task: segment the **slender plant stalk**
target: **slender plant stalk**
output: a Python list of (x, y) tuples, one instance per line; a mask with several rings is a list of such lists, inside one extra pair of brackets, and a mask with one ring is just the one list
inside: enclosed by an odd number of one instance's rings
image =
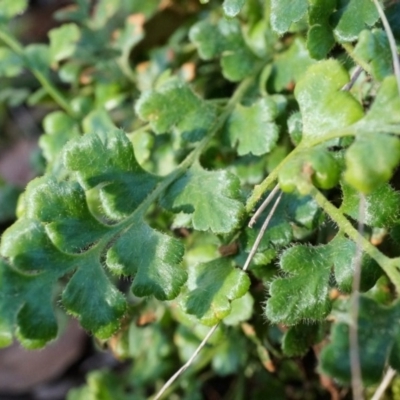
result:
[(248, 227), (252, 228), (258, 218), (269, 204), (272, 200), (279, 189), (279, 185), (277, 184), (270, 193), (265, 200), (252, 217), (248, 224)]
[(213, 334), (219, 325), (220, 324), (217, 324), (212, 327), (203, 340), (189, 359), (164, 385), (157, 394), (154, 398), (154, 400), (159, 400), (165, 392), (182, 373), (186, 371), (186, 369), (190, 367), (191, 363), (192, 364), (199, 353), (207, 343), (210, 338)]
[[(69, 115), (74, 118), (75, 114), (67, 99), (63, 95), (53, 84), (45, 74), (40, 70), (35, 68), (31, 68), (32, 73), (40, 83), (45, 90), (62, 109)], [(17, 54), (23, 58), (25, 58), (24, 50), (20, 43), (8, 32), (4, 28), (0, 28), (0, 40), (4, 42), (7, 46)]]
[(384, 394), (387, 388), (395, 376), (397, 372), (393, 369), (389, 367), (382, 381), (371, 399), (372, 400), (380, 400), (381, 398)]
[(300, 144), (289, 154), (280, 163), (266, 178), (265, 180), (258, 185), (256, 185), (250, 197), (247, 202), (246, 206), (246, 210), (249, 214), (253, 210), (257, 203), (265, 192), (265, 191), (269, 189), (272, 184), (277, 180), (280, 169), (291, 159), (297, 154), (302, 151), (304, 147)]
[(363, 70), (364, 70), (369, 74), (371, 74), (371, 68), (369, 64), (363, 60), (358, 57), (354, 52), (354, 47), (352, 44), (348, 43), (341, 43), (342, 47), (345, 49), (348, 54), (353, 60), (357, 65), (361, 66)]
[(389, 43), (392, 55), (394, 70), (397, 82), (398, 89), (400, 97), (400, 63), (396, 43), (393, 33), (385, 14), (378, 0), (373, 0), (374, 4), (377, 9), (386, 33)]
[(363, 69), (361, 66), (357, 66), (352, 75), (351, 76), (350, 80), (347, 84), (343, 86), (342, 91), (349, 91), (354, 85), (361, 73), (362, 73)]
[(353, 263), (354, 269), (352, 287), (351, 305), (350, 312), (351, 322), (349, 328), (350, 358), (351, 376), (351, 380), (353, 395), (354, 400), (364, 400), (362, 377), (360, 361), (360, 356), (358, 334), (359, 301), (359, 294), (361, 278), (362, 245), (361, 240), (364, 234), (364, 227), (366, 203), (365, 196), (360, 193), (358, 224), (358, 232), (359, 236), (356, 245), (356, 250)]
[(270, 212), (266, 218), (264, 222), (249, 254), (243, 267), (243, 271), (247, 270), (256, 252), (265, 233), (271, 219), (274, 214), (282, 196), (282, 191), (277, 198)]

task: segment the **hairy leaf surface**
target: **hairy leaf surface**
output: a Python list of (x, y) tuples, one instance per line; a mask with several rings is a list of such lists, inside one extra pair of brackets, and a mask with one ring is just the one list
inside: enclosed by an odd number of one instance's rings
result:
[(237, 177), (228, 171), (207, 171), (202, 168), (199, 163), (196, 163), (179, 179), (172, 184), (167, 190), (165, 196), (162, 200), (162, 205), (169, 209), (192, 214), (192, 219), (193, 227), (197, 230), (203, 231), (210, 230), (215, 233), (227, 233), (233, 230), (239, 223), (243, 213), (244, 209), (241, 197), (240, 187), (240, 183)]
[(154, 188), (161, 179), (151, 174), (142, 169), (138, 163), (134, 154), (132, 144), (122, 131), (112, 130), (105, 133), (88, 134), (77, 140), (71, 141), (64, 150), (64, 158), (66, 167), (75, 174), (83, 188), (87, 190), (99, 186), (101, 199), (104, 209), (110, 217), (119, 219), (133, 212)]
[(141, 119), (149, 121), (152, 128), (156, 133), (163, 133), (170, 132), (174, 130), (186, 139), (190, 141), (196, 141), (202, 139), (210, 127), (215, 116), (215, 110), (201, 99), (184, 83), (176, 79), (171, 79), (161, 85), (154, 90), (144, 92), (136, 104), (135, 109)]
[(243, 296), (247, 291), (250, 285), (250, 281), (246, 273), (233, 267), (231, 263), (228, 259), (217, 259), (206, 263), (202, 263), (189, 267), (187, 287), (187, 291), (183, 296), (183, 308), (187, 313), (195, 315), (202, 323), (210, 326), (214, 325), (230, 313), (232, 301)]
[(172, 299), (178, 295), (181, 287), (185, 282), (187, 278), (187, 274), (180, 264), (182, 259), (184, 250), (182, 243), (178, 240), (153, 229), (141, 221), (139, 216), (139, 220), (134, 220), (132, 226), (124, 235), (120, 237), (107, 253), (107, 264), (114, 273), (130, 276), (135, 275), (132, 285), (132, 290), (134, 294), (141, 297), (152, 295), (161, 300)]
[[(303, 321), (315, 321), (323, 319), (330, 312), (331, 304), (329, 297), (331, 270), (333, 266), (337, 283), (341, 290), (347, 292), (351, 289), (351, 284), (354, 268), (355, 243), (339, 234), (330, 244), (313, 247), (305, 245), (299, 245), (285, 251), (281, 256), (280, 265), (286, 277), (278, 278), (273, 281), (269, 289), (270, 296), (266, 308), (266, 315), (272, 322), (293, 325)], [(379, 269), (373, 261), (367, 256), (363, 255), (362, 264), (362, 286), (364, 290), (370, 288), (379, 276)]]
[[(396, 221), (400, 213), (400, 193), (387, 184), (383, 184), (370, 193), (365, 196), (365, 200), (364, 223), (373, 227), (383, 228), (392, 226)], [(359, 214), (359, 209), (360, 195), (354, 188), (342, 182), (343, 199), (340, 210), (357, 221)]]

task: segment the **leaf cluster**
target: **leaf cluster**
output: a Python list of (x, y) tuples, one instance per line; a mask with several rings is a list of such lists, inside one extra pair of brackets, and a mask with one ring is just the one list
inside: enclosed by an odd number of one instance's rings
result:
[[(211, 326), (219, 325), (193, 371), (179, 387), (182, 398), (201, 398), (202, 383), (194, 375), (206, 366), (217, 376), (237, 375), (235, 390), (244, 395), (248, 374), (260, 387), (251, 390), (252, 398), (265, 398), (265, 385), (282, 399), (285, 384), (302, 379), (306, 362), (293, 363), (292, 356), (301, 357), (313, 347), (321, 371), (342, 385), (350, 383), (349, 327), (352, 322), (358, 325), (362, 377), (366, 386), (378, 383), (387, 365), (398, 370), (398, 324), (400, 195), (397, 169), (400, 162), (400, 100), (388, 39), (374, 3), (369, 0), (294, 0), (202, 2), (99, 0), (92, 10), (84, 0), (55, 14), (61, 24), (48, 32), (48, 43), (22, 46), (12, 33), (12, 20), (27, 9), (27, 1), (3, 0), (0, 9), (0, 107), (10, 108), (25, 104), (45, 111), (39, 144), (45, 164), (42, 176), (34, 178), (22, 192), (6, 183), (0, 185), (0, 223), (17, 220), (2, 233), (0, 248), (0, 346), (9, 346), (15, 336), (27, 348), (42, 347), (59, 336), (65, 314), (75, 317), (86, 330), (109, 345), (118, 358), (137, 360), (124, 378), (105, 371), (92, 372), (85, 387), (70, 392), (68, 399), (97, 398), (99, 391), (107, 398), (130, 398), (124, 381), (135, 382), (138, 399), (167, 379), (180, 363), (187, 362)], [(252, 228), (245, 226), (256, 209), (275, 189), (283, 192), (277, 203), (267, 205)], [(360, 267), (360, 308), (356, 322), (351, 321), (354, 273)], [(316, 397), (325, 391), (318, 382), (301, 383)], [(174, 15), (171, 31), (159, 46), (157, 32), (169, 29), (168, 12)], [(399, 19), (389, 18), (398, 45)], [(248, 270), (242, 269), (256, 242), (257, 248)], [(388, 4), (386, 15), (399, 15), (399, 6)], [(270, 222), (262, 238), (258, 237), (268, 216)], [(153, 323), (143, 326), (148, 317)]]

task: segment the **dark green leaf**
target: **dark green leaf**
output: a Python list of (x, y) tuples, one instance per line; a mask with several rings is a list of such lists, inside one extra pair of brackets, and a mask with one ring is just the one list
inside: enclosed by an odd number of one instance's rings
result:
[(259, 100), (250, 106), (246, 107), (238, 104), (228, 120), (225, 129), (233, 146), (238, 142), (237, 151), (239, 155), (243, 155), (251, 153), (255, 155), (261, 155), (270, 152), (275, 146), (278, 139), (279, 131), (278, 127), (274, 121), (277, 115), (277, 107), (274, 101), (269, 98), (265, 98)]
[[(0, 262), (0, 347), (11, 345), (13, 336), (17, 335), (21, 343), (26, 347), (32, 349), (42, 347), (49, 341), (56, 338), (58, 329), (56, 320), (53, 309), (52, 295), (54, 282), (54, 274), (49, 273), (37, 276), (35, 275), (24, 275), (14, 270), (1, 260)], [(15, 326), (17, 326), (17, 331), (15, 332)]]
[(267, 302), (266, 311), (266, 315), (272, 323), (283, 323), (287, 325), (294, 325), (302, 321), (315, 321), (324, 318), (329, 312), (331, 308), (331, 304), (329, 298), (329, 289), (328, 285), (330, 276), (331, 265), (327, 260), (329, 253), (329, 248), (326, 246), (312, 247), (302, 245), (291, 248), (283, 253), (280, 260), (280, 265), (286, 277), (274, 279), (269, 289), (270, 298)]
[(236, 176), (226, 171), (206, 171), (197, 162), (178, 180), (169, 187), (162, 201), (162, 205), (169, 209), (193, 214), (192, 217), (193, 227), (197, 230), (203, 231), (210, 230), (215, 233), (227, 233), (233, 230), (239, 223), (244, 210), (241, 200), (240, 183)]
[(282, 349), (285, 354), (290, 357), (296, 357), (305, 355), (312, 345), (318, 342), (323, 339), (324, 335), (323, 330), (324, 326), (320, 324), (301, 323), (289, 328), (285, 333), (282, 342)]
[(24, 273), (34, 274), (46, 272), (62, 275), (67, 271), (71, 269), (77, 259), (72, 255), (68, 255), (60, 252), (49, 239), (45, 232), (45, 228), (38, 222), (31, 219), (22, 218), (6, 230), (3, 235), (0, 249), (2, 256), (7, 257), (13, 267)]
[(182, 304), (185, 312), (196, 316), (203, 324), (211, 326), (216, 324), (230, 313), (232, 301), (243, 296), (248, 290), (250, 285), (250, 281), (246, 273), (233, 267), (229, 260), (220, 258), (206, 263), (202, 263), (189, 267), (188, 275), (187, 290), (183, 297)]
[(86, 260), (85, 264), (81, 263), (81, 267), (76, 271), (68, 283), (62, 295), (63, 304), (71, 314), (78, 318), (83, 327), (91, 331), (101, 339), (107, 339), (119, 328), (120, 324), (119, 320), (123, 315), (126, 308), (126, 304), (124, 296), (112, 285), (99, 261), (94, 258), (91, 260)]
[(140, 297), (152, 295), (161, 300), (168, 300), (174, 298), (179, 294), (181, 286), (184, 284), (187, 278), (187, 274), (181, 265), (182, 258), (184, 250), (182, 243), (178, 240), (167, 235), (161, 233), (151, 228), (140, 220), (141, 216), (133, 221), (132, 227), (120, 237), (107, 253), (107, 264), (115, 274), (135, 275), (132, 286), (132, 290), (135, 295)]
[(271, 24), (273, 29), (278, 33), (282, 34), (288, 31), (292, 23), (298, 21), (306, 14), (308, 5), (307, 0), (271, 0)]
[(11, 339), (16, 325), (18, 329), (18, 334), (24, 345), (28, 347), (43, 347), (46, 342), (55, 338), (57, 334), (57, 324), (54, 314), (52, 302), (55, 281), (66, 273), (75, 267), (75, 257), (59, 253), (47, 236), (42, 226), (37, 222), (26, 219), (20, 219), (17, 223), (4, 232), (2, 239), (0, 250), (2, 256), (8, 258), (13, 267), (12, 268), (0, 259), (0, 342), (7, 345)]
[[(351, 293), (355, 264), (355, 256), (357, 251), (356, 247), (356, 243), (340, 234), (339, 234), (329, 243), (331, 262), (334, 267), (334, 271), (335, 279), (340, 291), (347, 293)], [(361, 259), (361, 273), (360, 290), (363, 291), (369, 290), (375, 283), (382, 273), (380, 268), (377, 263), (373, 260), (364, 252)]]
[(81, 138), (72, 141), (65, 147), (64, 154), (65, 165), (71, 172), (75, 172), (78, 179), (82, 186), (87, 190), (100, 185), (100, 196), (104, 210), (111, 218), (120, 218), (133, 212), (154, 188), (159, 178), (143, 170), (136, 160), (133, 149), (132, 144), (123, 132), (117, 130), (113, 130), (106, 133), (87, 134)]
[(388, 40), (386, 33), (382, 30), (376, 29), (371, 31), (367, 30), (364, 30), (360, 33), (358, 42), (354, 50), (354, 54), (361, 60), (371, 65), (371, 74), (375, 79), (380, 81), (393, 73), (392, 57)]
[[(390, 307), (385, 307), (366, 297), (362, 296), (360, 299), (360, 304), (358, 322), (358, 335), (360, 364), (363, 381), (367, 384), (377, 383), (382, 379), (383, 371), (388, 361), (396, 368), (399, 367), (397, 354), (398, 350), (397, 344), (400, 331), (399, 319), (400, 317), (400, 308), (398, 302)], [(349, 327), (347, 321), (340, 321), (332, 326), (331, 341), (323, 350), (320, 359), (320, 367), (325, 374), (332, 376), (337, 380), (344, 383), (349, 383), (351, 379), (349, 348)]]
[(4, 294), (2, 301), (0, 315), (7, 318), (11, 327), (16, 314), (19, 337), (27, 341), (26, 346), (42, 346), (48, 341), (54, 338), (57, 332), (57, 325), (54, 315), (52, 303), (52, 295), (56, 287), (57, 280), (74, 269), (76, 270), (62, 295), (63, 303), (67, 310), (78, 318), (81, 322), (82, 326), (91, 331), (100, 338), (108, 338), (119, 326), (119, 321), (125, 310), (125, 298), (111, 283), (107, 277), (95, 253), (81, 256), (71, 256), (59, 252), (49, 240), (42, 226), (38, 222), (27, 219), (21, 219), (4, 233), (1, 248), (1, 254), (9, 259), (14, 268), (31, 274), (25, 275), (5, 269), (5, 276), (0, 284), (5, 286), (2, 290)]
[[(365, 196), (365, 202), (364, 223), (370, 226), (383, 228), (392, 226), (396, 221), (400, 213), (400, 193), (392, 189), (392, 187), (386, 184), (384, 184)], [(342, 183), (343, 199), (340, 209), (344, 213), (357, 220), (359, 215), (359, 210), (360, 194), (353, 188), (346, 184)]]
[(373, 2), (369, 0), (338, 0), (337, 9), (336, 13), (332, 17), (335, 26), (334, 33), (340, 42), (350, 42), (356, 40), (360, 32), (364, 29), (375, 24), (379, 20), (379, 15)]
[(143, 93), (136, 105), (136, 111), (141, 119), (149, 121), (152, 128), (156, 133), (164, 133), (174, 131), (182, 135), (184, 139), (191, 141), (196, 141), (202, 139), (210, 127), (215, 116), (215, 110), (201, 99), (184, 83), (176, 79), (172, 79), (164, 83), (159, 87), (154, 90)]
[[(261, 240), (258, 250), (261, 253), (271, 249), (278, 249), (288, 245), (294, 239), (294, 230), (296, 226), (310, 230), (314, 229), (318, 220), (320, 214), (318, 206), (310, 196), (304, 196), (294, 193), (284, 193), (279, 204), (276, 209), (271, 219), (267, 230)], [(246, 242), (245, 246), (245, 250), (249, 252), (254, 243), (263, 222), (271, 210), (272, 205), (271, 203), (258, 219), (253, 229), (245, 229), (244, 238)], [(271, 260), (267, 258), (265, 265)], [(275, 255), (273, 252), (271, 256), (273, 259)]]
[(307, 47), (312, 57), (319, 60), (325, 58), (328, 52), (331, 50), (335, 43), (335, 39), (331, 28), (329, 19), (336, 7), (336, 0), (311, 0), (310, 2), (309, 15), (309, 22), (310, 28), (307, 37)]
[[(354, 259), (356, 252), (356, 244), (339, 234), (329, 244), (312, 247), (304, 245), (299, 245), (285, 251), (281, 256), (280, 265), (286, 276), (277, 278), (272, 283), (269, 290), (271, 298), (267, 301), (266, 316), (274, 323), (283, 323), (287, 325), (294, 325), (303, 321), (315, 321), (323, 319), (330, 312), (331, 302), (329, 298), (331, 271), (333, 266), (337, 283), (340, 289), (346, 292), (351, 291), (351, 284), (354, 271)], [(378, 266), (367, 256), (363, 253), (362, 264), (362, 278), (361, 289), (368, 289), (374, 284), (380, 273)]]
[(220, 56), (223, 75), (229, 80), (234, 81), (239, 81), (250, 74), (255, 68), (257, 61), (256, 57), (247, 46), (244, 40), (239, 22), (235, 20), (220, 19), (216, 25), (208, 21), (202, 21), (194, 25), (191, 29), (189, 35), (192, 42), (197, 46), (200, 57), (207, 60)]
[(51, 178), (47, 177), (42, 177), (35, 180), (30, 183), (25, 194), (26, 202), (26, 217), (38, 220), (45, 224), (47, 232), (53, 243), (64, 252), (76, 253), (80, 253), (95, 243), (105, 234), (109, 231), (109, 228), (98, 221), (93, 217), (88, 208), (86, 201), (85, 193), (81, 187), (76, 182), (58, 182)]

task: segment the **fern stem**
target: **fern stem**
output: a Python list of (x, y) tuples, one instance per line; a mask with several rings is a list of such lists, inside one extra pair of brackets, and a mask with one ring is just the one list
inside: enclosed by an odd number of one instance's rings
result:
[(387, 36), (389, 43), (392, 55), (394, 70), (397, 82), (398, 89), (400, 97), (400, 63), (398, 54), (397, 49), (396, 41), (391, 28), (384, 12), (378, 0), (373, 0), (379, 14)]
[(374, 394), (371, 400), (380, 400), (383, 396), (387, 388), (390, 384), (392, 380), (395, 376), (397, 372), (389, 366), (388, 369), (381, 383)]
[(210, 330), (200, 344), (192, 355), (186, 363), (168, 380), (154, 398), (154, 400), (159, 400), (165, 392), (172, 384), (193, 362), (199, 353), (206, 344), (215, 331), (219, 325), (220, 324), (215, 324)]
[(252, 217), (248, 224), (248, 227), (252, 228), (253, 224), (254, 225), (258, 218), (262, 213), (265, 209), (270, 203), (275, 195), (279, 190), (279, 185), (277, 184), (273, 189), (265, 200)]
[(360, 400), (364, 399), (363, 390), (362, 374), (361, 371), (359, 345), (358, 328), (359, 306), (359, 294), (361, 278), (362, 245), (361, 240), (364, 236), (364, 227), (366, 203), (364, 194), (360, 193), (358, 224), (358, 239), (356, 243), (356, 251), (354, 257), (354, 267), (352, 288), (351, 305), (350, 309), (351, 323), (349, 327), (350, 358), (351, 376), (351, 382), (353, 395), (353, 399)]
[(341, 43), (342, 47), (345, 49), (348, 54), (353, 60), (357, 65), (361, 66), (361, 68), (365, 70), (370, 76), (371, 74), (371, 70), (370, 65), (363, 60), (358, 57), (354, 52), (354, 46), (349, 43)]
[(258, 185), (256, 185), (254, 189), (252, 194), (248, 200), (246, 206), (246, 210), (249, 214), (252, 211), (266, 190), (268, 190), (271, 185), (277, 180), (280, 169), (292, 158), (298, 153), (303, 150), (303, 146), (299, 145), (281, 161), (277, 167), (267, 176), (265, 180)]
[(362, 250), (368, 254), (373, 259), (377, 262), (388, 276), (396, 289), (397, 293), (400, 293), (400, 274), (397, 268), (397, 262), (389, 258), (382, 253), (358, 232), (340, 210), (327, 200), (325, 196), (317, 189), (313, 187), (311, 194), (317, 203), (330, 217), (346, 235), (356, 243), (360, 243)]
[[(34, 68), (30, 68), (32, 73), (40, 83), (45, 90), (62, 109), (73, 118), (75, 118), (75, 114), (67, 99), (63, 95), (53, 84), (43, 72), (38, 69)], [(10, 49), (23, 58), (25, 58), (24, 50), (20, 43), (8, 32), (4, 29), (0, 27), (0, 40), (4, 42)]]
[[(280, 201), (282, 196), (282, 191), (278, 196), (274, 204), (264, 222), (258, 234), (249, 254), (243, 267), (243, 271), (247, 270), (256, 252), (265, 233), (270, 221), (271, 220)], [(272, 193), (276, 194), (274, 192), (274, 191)], [(264, 203), (263, 205), (260, 207), (263, 207)], [(277, 184), (276, 189), (278, 186)]]

